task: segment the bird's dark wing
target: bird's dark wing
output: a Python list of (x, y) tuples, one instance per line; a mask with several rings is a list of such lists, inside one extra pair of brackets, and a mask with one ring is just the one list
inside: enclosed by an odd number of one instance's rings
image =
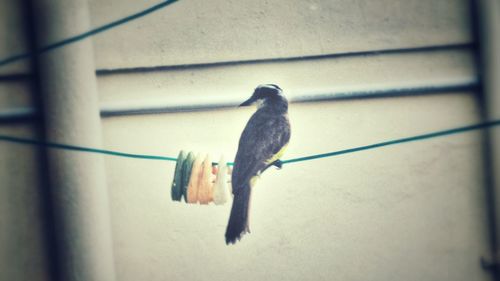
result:
[(260, 111), (260, 114), (254, 114), (250, 119), (241, 136), (234, 166), (232, 177), (233, 193), (235, 194), (239, 192), (238, 188), (245, 185), (249, 180), (268, 165), (267, 161), (272, 158), (275, 154), (279, 152), (282, 147), (287, 144), (290, 138), (290, 128), (287, 116), (283, 115), (278, 116), (271, 114), (266, 114)]

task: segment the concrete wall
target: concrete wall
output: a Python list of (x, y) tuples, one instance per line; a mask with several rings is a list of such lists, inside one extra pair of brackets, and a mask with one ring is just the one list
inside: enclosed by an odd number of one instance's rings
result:
[[(421, 92), (395, 97), (302, 103), (293, 103), (290, 107), (292, 138), (286, 158), (326, 152), (480, 122), (481, 113), (474, 89), (467, 86), (477, 82), (473, 50), (468, 0), (426, 1), (214, 1), (206, 2), (182, 0), (165, 9), (94, 37), (101, 108), (171, 106), (230, 100), (243, 101), (258, 83), (279, 83), (291, 98), (322, 93), (342, 93), (409, 88), (457, 88), (443, 92)], [(489, 252), (486, 215), (481, 132), (464, 134), (405, 144), (331, 158), (285, 165), (282, 170), (271, 169), (262, 176), (253, 195), (250, 226), (253, 232), (235, 246), (226, 246), (223, 237), (230, 206), (193, 206), (171, 202), (169, 192), (175, 163), (110, 157), (105, 157), (110, 200), (117, 280), (254, 280), (258, 279), (319, 280), (488, 280), (489, 276), (479, 267), (479, 257)], [(217, 158), (223, 152), (227, 158), (234, 158), (239, 136), (253, 108), (230, 108), (218, 110), (110, 117), (102, 118), (104, 148), (128, 152), (176, 156), (181, 148), (210, 153)], [(0, 280), (43, 280), (47, 267), (36, 208), (37, 167), (33, 149), (0, 142), (0, 199), (15, 204), (0, 204), (0, 243), (2, 267)], [(98, 26), (153, 5), (158, 1), (107, 1), (90, 1), (93, 26)], [(32, 107), (27, 80), (0, 81), (0, 110)], [(0, 58), (24, 47), (23, 39), (14, 35), (15, 28), (0, 29), (0, 38), (9, 38), (18, 43), (0, 46)], [(0, 133), (23, 136), (34, 136), (31, 124), (0, 123)], [(12, 1), (2, 1), (0, 10), (18, 31), (22, 30), (20, 15), (4, 11), (17, 11)], [(196, 64), (323, 55), (332, 55), (324, 58), (211, 65), (191, 65)], [(344, 53), (444, 45), (437, 49), (416, 49), (390, 53), (335, 56)], [(28, 68), (21, 63), (0, 69), (1, 74), (26, 73)], [(11, 246), (21, 241), (33, 244), (19, 252)], [(182, 69), (171, 66), (190, 64)]]

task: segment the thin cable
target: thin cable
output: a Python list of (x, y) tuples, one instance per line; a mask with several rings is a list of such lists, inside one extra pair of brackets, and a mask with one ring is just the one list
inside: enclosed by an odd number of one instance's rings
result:
[(57, 149), (70, 150), (84, 152), (95, 153), (116, 156), (120, 157), (135, 158), (153, 160), (176, 161), (177, 159), (173, 157), (169, 157), (163, 156), (153, 155), (135, 154), (116, 151), (100, 149), (78, 146), (51, 142), (47, 142), (30, 139), (8, 136), (4, 135), (0, 135), (0, 141), (2, 141), (20, 144), (32, 145), (45, 147)]
[(284, 164), (294, 163), (298, 162), (311, 160), (351, 153), (378, 148), (385, 146), (394, 145), (414, 141), (418, 141), (438, 137), (466, 132), (500, 125), (500, 120), (493, 120), (495, 121), (490, 121), (473, 125), (462, 127), (441, 131), (405, 138), (398, 139), (353, 148), (337, 151), (321, 154), (312, 155), (308, 156), (290, 159), (281, 161)]
[[(500, 125), (500, 120), (494, 120), (473, 125), (461, 127), (424, 134), (406, 138), (402, 138), (348, 149), (321, 154), (313, 155), (285, 160), (282, 160), (282, 164), (288, 164), (334, 156), (362, 151), (386, 146), (399, 144), (413, 141), (417, 141), (461, 133), (492, 127)], [(0, 141), (20, 144), (40, 146), (57, 149), (71, 150), (76, 151), (102, 154), (122, 157), (144, 159), (153, 160), (174, 161), (178, 160), (174, 157), (126, 153), (117, 151), (92, 148), (72, 145), (41, 141), (30, 139), (8, 136), (4, 135), (0, 135)], [(228, 163), (229, 165), (233, 165), (233, 163)]]
[(144, 10), (107, 24), (101, 26), (75, 36), (70, 37), (60, 41), (45, 46), (38, 49), (34, 52), (30, 53), (24, 53), (5, 58), (0, 60), (0, 67), (17, 61), (29, 58), (34, 55), (43, 53), (84, 39), (118, 26), (139, 18), (149, 14), (165, 7), (179, 0), (168, 0), (160, 3)]

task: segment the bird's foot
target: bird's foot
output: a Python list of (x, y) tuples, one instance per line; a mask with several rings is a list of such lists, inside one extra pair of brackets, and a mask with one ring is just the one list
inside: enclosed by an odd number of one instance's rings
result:
[(273, 166), (274, 166), (278, 169), (282, 169), (283, 163), (282, 161), (278, 159), (278, 161), (277, 159), (274, 163), (273, 161)]

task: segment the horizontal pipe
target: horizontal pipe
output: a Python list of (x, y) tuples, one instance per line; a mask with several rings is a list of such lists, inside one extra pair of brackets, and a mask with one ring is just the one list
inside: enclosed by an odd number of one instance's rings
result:
[(9, 74), (6, 74), (0, 75), (0, 82), (9, 82), (24, 81), (33, 78), (31, 73), (13, 73)]
[[(473, 80), (439, 85), (427, 85), (415, 87), (381, 88), (375, 89), (344, 91), (333, 90), (329, 91), (321, 91), (306, 93), (290, 93), (289, 98), (291, 103), (298, 103), (361, 99), (421, 95), (439, 93), (467, 91), (477, 90), (478, 84), (477, 80)], [(174, 103), (168, 100), (155, 101), (144, 103), (124, 103), (102, 104), (100, 108), (101, 117), (121, 116), (143, 114), (173, 113), (180, 112), (199, 111), (214, 110), (235, 107), (241, 103), (241, 99), (236, 97), (232, 98), (223, 97), (218, 99), (211, 97), (204, 100), (198, 99), (193, 101), (177, 102)], [(0, 110), (0, 122), (8, 122), (31, 119), (37, 117), (34, 108), (28, 107), (13, 108), (15, 109)]]
[(109, 75), (116, 74), (149, 72), (193, 69), (241, 65), (267, 63), (274, 63), (289, 62), (313, 60), (317, 60), (348, 57), (369, 56), (395, 54), (419, 52), (426, 52), (474, 48), (476, 43), (470, 42), (460, 43), (427, 46), (386, 49), (359, 51), (335, 53), (315, 55), (285, 57), (239, 60), (225, 61), (202, 63), (187, 64), (160, 66), (137, 67), (129, 68), (105, 69), (100, 69), (96, 71), (96, 75)]
[[(338, 58), (364, 56), (386, 55), (393, 54), (420, 52), (442, 51), (473, 48), (477, 47), (474, 42), (465, 42), (463, 43), (457, 43), (415, 47), (388, 49), (372, 50), (348, 52), (334, 53), (317, 55), (299, 56), (271, 58), (240, 60), (213, 62), (189, 64), (172, 65), (137, 67), (128, 68), (100, 69), (96, 69), (96, 75), (100, 76), (117, 74), (136, 73), (193, 69), (217, 67), (252, 64), (290, 62)], [(26, 73), (18, 73), (14, 74), (0, 75), (0, 82), (7, 81), (16, 81), (30, 79), (32, 74)]]
[(35, 115), (35, 111), (34, 107), (19, 107), (15, 108), (7, 109), (0, 110), (0, 122), (19, 121), (29, 119), (34, 117)]

